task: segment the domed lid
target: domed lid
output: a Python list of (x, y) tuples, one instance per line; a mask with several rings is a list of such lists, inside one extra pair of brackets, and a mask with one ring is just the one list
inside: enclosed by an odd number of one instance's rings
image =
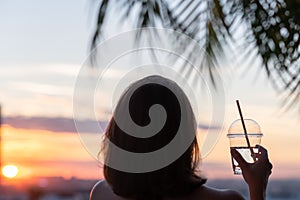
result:
[[(257, 122), (251, 119), (244, 119), (245, 127), (246, 125), (247, 134), (258, 134), (262, 135), (260, 126), (259, 125)], [(242, 121), (239, 119), (237, 119), (231, 124), (228, 130), (228, 135), (235, 134), (244, 134), (244, 130), (242, 125)]]

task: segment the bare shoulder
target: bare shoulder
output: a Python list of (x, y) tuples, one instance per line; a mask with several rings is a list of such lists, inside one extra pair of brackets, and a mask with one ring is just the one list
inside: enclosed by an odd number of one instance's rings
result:
[[(203, 185), (194, 191), (191, 195), (184, 197), (185, 200), (203, 199), (216, 200), (244, 200), (244, 199), (238, 192), (231, 190), (222, 190), (213, 188)], [(105, 180), (101, 180), (96, 183), (93, 188), (90, 195), (90, 200), (108, 200), (106, 199), (113, 200), (123, 200), (125, 199), (121, 197), (114, 194), (111, 188)], [(177, 199), (183, 199), (181, 198), (174, 198)], [(168, 199), (170, 198), (165, 198)]]
[(233, 190), (222, 190), (210, 187), (204, 185), (195, 191), (195, 196), (196, 198), (200, 197), (203, 199), (209, 199), (214, 200), (212, 199), (225, 200), (244, 200), (244, 197), (240, 194), (237, 192)]
[(109, 199), (114, 200), (122, 200), (122, 198), (114, 194), (112, 190), (108, 184), (105, 180), (101, 180), (97, 182), (92, 189), (90, 195), (90, 200), (105, 200)]
[(106, 187), (105, 185), (107, 184), (105, 180), (101, 180), (97, 182), (93, 187), (90, 194), (90, 200), (102, 199), (101, 198), (101, 196), (105, 187)]

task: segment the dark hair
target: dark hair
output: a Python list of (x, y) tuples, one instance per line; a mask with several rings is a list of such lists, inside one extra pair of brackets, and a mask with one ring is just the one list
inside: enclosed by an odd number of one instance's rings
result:
[[(160, 104), (165, 108), (167, 115), (166, 121), (162, 129), (154, 136), (147, 138), (140, 138), (129, 135), (122, 131), (116, 122), (114, 116), (111, 119), (105, 134), (105, 138), (102, 148), (105, 160), (116, 155), (110, 151), (110, 146), (108, 141), (119, 147), (128, 151), (137, 153), (150, 152), (157, 150), (168, 144), (174, 138), (179, 127), (182, 113), (179, 102), (176, 95), (180, 95), (185, 101), (185, 106), (183, 111), (188, 113), (192, 128), (188, 130), (194, 137), (193, 141), (179, 158), (164, 168), (149, 172), (141, 173), (131, 173), (118, 170), (104, 164), (104, 175), (106, 180), (116, 194), (123, 197), (137, 199), (161, 199), (166, 196), (171, 197), (181, 196), (189, 194), (197, 187), (205, 183), (207, 179), (203, 179), (195, 172), (199, 162), (199, 150), (196, 138), (196, 126), (195, 117), (188, 99), (180, 87), (174, 82), (159, 76), (150, 76), (132, 84), (123, 94), (120, 98), (113, 115), (121, 109), (122, 101), (130, 92), (133, 88), (137, 88), (130, 97), (129, 106), (130, 116), (135, 123), (141, 126), (145, 126), (150, 123), (150, 119), (148, 113), (151, 106), (155, 104)], [(179, 93), (175, 95), (169, 88), (164, 86), (164, 84), (171, 85)], [(158, 79), (160, 83), (155, 83)]]

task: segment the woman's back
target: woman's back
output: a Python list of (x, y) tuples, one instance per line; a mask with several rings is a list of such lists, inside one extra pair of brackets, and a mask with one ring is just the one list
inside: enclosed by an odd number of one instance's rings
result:
[[(206, 200), (243, 200), (244, 198), (238, 193), (232, 190), (220, 190), (208, 187), (204, 185), (202, 185), (197, 188), (190, 194), (184, 196), (176, 197), (165, 197), (161, 200), (201, 200), (199, 199)], [(105, 180), (102, 180), (97, 183), (94, 187), (91, 193), (91, 200), (132, 200), (129, 198), (124, 198), (116, 195), (112, 190)]]

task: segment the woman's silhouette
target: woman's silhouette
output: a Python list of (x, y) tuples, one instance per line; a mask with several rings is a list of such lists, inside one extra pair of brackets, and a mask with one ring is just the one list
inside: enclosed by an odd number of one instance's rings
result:
[[(98, 182), (94, 187), (91, 193), (91, 200), (98, 200), (131, 199), (138, 200), (195, 199), (244, 199), (239, 193), (231, 190), (220, 190), (209, 187), (205, 185), (206, 179), (202, 177), (197, 168), (200, 156), (196, 136), (196, 127), (195, 117), (188, 99), (181, 88), (174, 82), (160, 76), (149, 76), (134, 83), (126, 90), (120, 98), (105, 134), (102, 150), (105, 159), (104, 170), (104, 174), (105, 180)], [(193, 136), (192, 140), (186, 148), (184, 142), (177, 144), (178, 149), (183, 149), (182, 153), (178, 155), (176, 160), (164, 166), (172, 152), (167, 153), (162, 153), (156, 162), (162, 163), (162, 167), (153, 171), (141, 172), (129, 172), (114, 168), (109, 164), (111, 160), (122, 160), (122, 156), (112, 149), (112, 143), (120, 148), (130, 152), (143, 153), (151, 152), (159, 150), (170, 143), (175, 137), (181, 123), (185, 123), (184, 131), (185, 137)], [(271, 174), (272, 166), (268, 159), (267, 151), (263, 147), (259, 147), (259, 158), (257, 162), (253, 164), (247, 163), (238, 152), (233, 149), (231, 151), (232, 156), (237, 160), (243, 171), (243, 176), (249, 187), (251, 199), (264, 199), (269, 175)], [(136, 137), (131, 134), (128, 134), (120, 127), (116, 116), (122, 120), (122, 124), (131, 124), (130, 117), (134, 123), (140, 126), (146, 126), (154, 120), (149, 117), (149, 109), (156, 104), (162, 105), (166, 112), (167, 117), (161, 130), (156, 134), (150, 137)], [(150, 162), (142, 162), (125, 160), (121, 162), (131, 162), (132, 166), (142, 166)], [(130, 116), (126, 116), (122, 117), (124, 109), (129, 109)], [(125, 103), (125, 99), (129, 99), (129, 104)], [(143, 135), (143, 132), (137, 134)]]

